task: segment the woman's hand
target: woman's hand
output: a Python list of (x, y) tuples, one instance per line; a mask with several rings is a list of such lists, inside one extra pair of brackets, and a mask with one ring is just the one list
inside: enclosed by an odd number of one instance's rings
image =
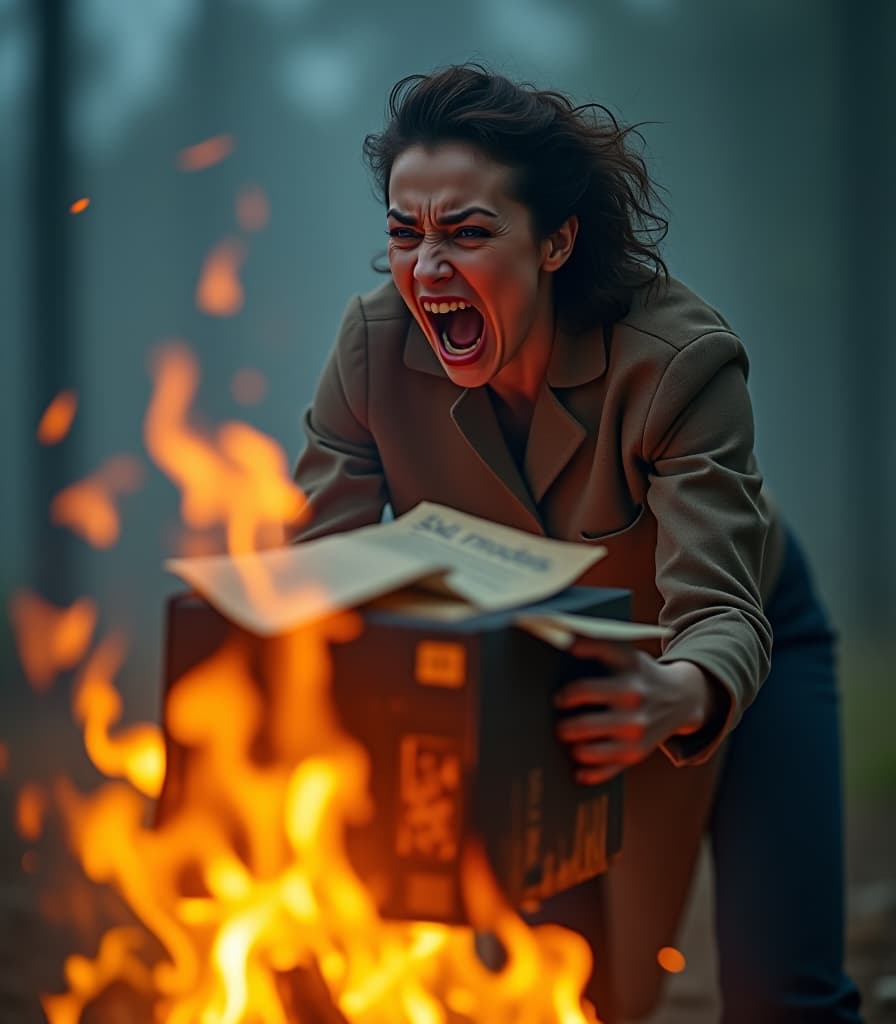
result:
[(725, 696), (723, 688), (694, 663), (683, 661), (663, 663), (625, 644), (580, 639), (571, 650), (574, 656), (601, 661), (611, 674), (577, 679), (563, 687), (555, 696), (555, 706), (568, 713), (558, 725), (558, 736), (571, 745), (571, 752), (577, 766), (576, 781), (589, 784), (604, 782), (625, 768), (643, 760), (673, 734), (688, 734), (699, 730), (717, 711)]

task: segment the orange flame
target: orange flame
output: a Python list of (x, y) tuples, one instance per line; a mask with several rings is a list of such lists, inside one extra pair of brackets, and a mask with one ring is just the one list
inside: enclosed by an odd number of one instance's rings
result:
[(263, 230), (268, 224), (270, 217), (270, 205), (266, 193), (258, 185), (243, 190), (238, 196), (236, 210), (237, 221), (241, 228), (248, 232), (257, 232)]
[(177, 164), (180, 169), (186, 171), (198, 171), (206, 169), (221, 162), (231, 155), (235, 148), (236, 142), (234, 136), (230, 134), (219, 134), (183, 149), (178, 153)]
[(34, 843), (42, 834), (47, 803), (47, 797), (43, 787), (33, 783), (27, 783), (19, 790), (16, 806), (16, 825), (19, 836)]
[[(371, 897), (353, 872), (344, 849), (344, 830), (370, 816), (365, 750), (341, 730), (329, 697), (329, 644), (356, 637), (360, 620), (346, 613), (274, 641), (271, 706), (265, 709), (249, 668), (249, 650), (239, 636), (176, 683), (169, 697), (171, 737), (195, 754), (179, 802), (155, 831), (143, 828), (142, 800), (124, 784), (108, 783), (93, 797), (81, 797), (65, 781), (57, 788), (71, 837), (89, 879), (117, 887), (141, 922), (161, 943), (168, 958), (149, 969), (158, 1020), (180, 1024), (202, 1020), (225, 1024), (292, 1020), (280, 983), (296, 973), (316, 970), (323, 982), (320, 993), (351, 1024), (445, 1024), (449, 1021), (530, 1022), (537, 1024), (599, 1024), (595, 1011), (579, 996), (591, 966), (586, 940), (555, 925), (528, 929), (504, 901), (481, 852), (465, 850), (465, 896), (474, 926), (494, 933), (508, 951), (506, 967), (493, 973), (478, 962), (469, 928), (382, 922)], [(80, 959), (68, 994), (42, 1000), (51, 1024), (73, 1024), (81, 1010), (134, 961), (103, 944), (94, 962)], [(277, 724), (265, 764), (253, 760), (252, 748), (263, 719)], [(182, 880), (192, 874), (200, 883), (197, 892), (185, 893)], [(131, 982), (142, 991), (147, 979), (138, 969)]]
[(45, 1014), (53, 1024), (78, 1024), (85, 1007), (115, 981), (125, 981), (138, 991), (148, 991), (150, 987), (150, 973), (135, 952), (144, 940), (139, 929), (120, 927), (108, 931), (102, 938), (97, 959), (92, 961), (80, 956), (72, 956), (66, 959), (65, 974), (69, 989), (66, 994), (41, 996), (41, 1001)]
[(70, 213), (77, 215), (85, 211), (90, 204), (90, 199), (87, 197), (82, 197), (75, 201), (70, 206)]
[(46, 445), (56, 444), (66, 437), (72, 425), (77, 409), (78, 402), (75, 392), (70, 390), (66, 390), (59, 393), (51, 402), (43, 414), (37, 428), (37, 437), (40, 443)]
[(680, 973), (686, 968), (686, 959), (682, 953), (676, 948), (667, 946), (660, 949), (657, 954), (657, 961), (662, 968), (669, 973)]
[(234, 422), (222, 424), (213, 440), (202, 436), (188, 421), (189, 408), (198, 385), (198, 368), (195, 358), (185, 346), (169, 345), (160, 352), (154, 366), (155, 386), (144, 421), (144, 434), (147, 450), (155, 462), (182, 490), (181, 513), (186, 524), (200, 530), (224, 524), (227, 534), (227, 550), (232, 554), (245, 554), (282, 541), (283, 525), (294, 521), (305, 512), (305, 498), (292, 481), (284, 452), (272, 439), (245, 424)]
[[(94, 958), (72, 957), (66, 963), (67, 994), (42, 997), (49, 1024), (74, 1024), (115, 980), (149, 997), (159, 1024), (281, 1024), (306, 1018), (308, 994), (347, 1024), (599, 1024), (595, 1009), (580, 997), (592, 963), (586, 940), (555, 925), (529, 929), (505, 902), (481, 851), (471, 846), (463, 852), (464, 895), (472, 926), (494, 934), (507, 953), (503, 969), (490, 971), (477, 958), (471, 928), (381, 921), (372, 895), (354, 872), (346, 849), (346, 832), (372, 815), (367, 752), (342, 729), (330, 694), (331, 646), (357, 638), (362, 620), (345, 612), (265, 642), (265, 690), (254, 676), (257, 659), (245, 635), (236, 630), (218, 651), (177, 680), (166, 699), (166, 723), (171, 740), (190, 755), (161, 802), (161, 821), (147, 829), (145, 795), (157, 794), (165, 759), (160, 736), (154, 728), (109, 734), (122, 710), (113, 682), (124, 655), (122, 639), (108, 636), (90, 656), (75, 687), (74, 706), (90, 757), (104, 773), (120, 778), (85, 796), (64, 779), (53, 790), (84, 873), (93, 883), (114, 886), (164, 956), (152, 964), (134, 929), (113, 929), (105, 935)], [(245, 424), (225, 423), (209, 438), (189, 424), (189, 409), (199, 381), (196, 361), (185, 347), (170, 345), (159, 353), (154, 366), (155, 386), (143, 425), (147, 448), (155, 461), (182, 489), (182, 518), (193, 528), (223, 527), (231, 554), (249, 553), (306, 508), (278, 445)], [(273, 582), (248, 576), (245, 585), (265, 600), (278, 600)]]
[(21, 590), (13, 594), (8, 608), (16, 637), (19, 658), (28, 680), (39, 692), (48, 689), (59, 672), (72, 668), (82, 657), (88, 646), (96, 624), (96, 606), (90, 598), (82, 597), (67, 608), (58, 608), (29, 591)]
[(115, 544), (120, 537), (120, 519), (116, 501), (119, 495), (136, 492), (143, 481), (143, 468), (134, 456), (118, 455), (107, 460), (94, 474), (64, 489), (53, 498), (50, 508), (51, 520), (58, 525), (66, 526), (94, 547), (107, 548)]
[(230, 240), (222, 242), (212, 248), (203, 264), (196, 292), (196, 304), (198, 309), (209, 315), (220, 317), (234, 316), (242, 309), (244, 302), (244, 290), (239, 278), (239, 273), (245, 257), (245, 248), (240, 242)]
[(231, 380), (231, 391), (236, 401), (244, 405), (255, 405), (263, 400), (267, 391), (267, 381), (265, 377), (260, 371), (250, 368), (244, 368), (235, 372)]
[(122, 703), (112, 681), (123, 661), (125, 650), (124, 640), (119, 634), (112, 634), (103, 641), (91, 655), (76, 684), (73, 699), (74, 716), (84, 727), (85, 746), (92, 761), (108, 778), (126, 778), (139, 792), (154, 798), (160, 793), (165, 771), (165, 751), (163, 738), (158, 727), (143, 724), (134, 726), (112, 738), (108, 730), (121, 717)]

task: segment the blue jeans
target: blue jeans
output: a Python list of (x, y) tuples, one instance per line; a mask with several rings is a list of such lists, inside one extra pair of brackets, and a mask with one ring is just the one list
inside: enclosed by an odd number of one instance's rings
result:
[(775, 635), (771, 671), (759, 695), (731, 735), (710, 827), (716, 874), (716, 922), (725, 1024), (858, 1024), (860, 998), (854, 983), (843, 973), (844, 888), (839, 710), (834, 651), (835, 640), (797, 539), (789, 532), (782, 575), (765, 608)]

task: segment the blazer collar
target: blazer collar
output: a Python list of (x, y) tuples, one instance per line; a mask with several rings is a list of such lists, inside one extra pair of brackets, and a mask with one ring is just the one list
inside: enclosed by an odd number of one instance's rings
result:
[[(545, 380), (535, 404), (521, 472), (508, 449), (486, 388), (461, 389), (450, 411), (455, 425), (473, 451), (504, 486), (514, 500), (528, 527), (545, 533), (538, 506), (548, 489), (573, 457), (587, 435), (586, 428), (562, 402), (554, 390), (576, 387), (599, 377), (605, 372), (608, 336), (601, 327), (575, 335), (558, 329)], [(423, 333), (412, 317), (406, 338), (404, 360), (410, 369), (449, 379)]]

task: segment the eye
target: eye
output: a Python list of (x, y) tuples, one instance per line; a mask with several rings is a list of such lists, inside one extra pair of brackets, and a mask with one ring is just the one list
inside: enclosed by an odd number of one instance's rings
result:
[(412, 241), (419, 238), (419, 233), (408, 227), (394, 227), (387, 230), (387, 235), (391, 238), (397, 241)]
[(490, 232), (486, 229), (476, 226), (465, 226), (456, 231), (456, 237), (460, 239), (480, 239), (490, 237)]

